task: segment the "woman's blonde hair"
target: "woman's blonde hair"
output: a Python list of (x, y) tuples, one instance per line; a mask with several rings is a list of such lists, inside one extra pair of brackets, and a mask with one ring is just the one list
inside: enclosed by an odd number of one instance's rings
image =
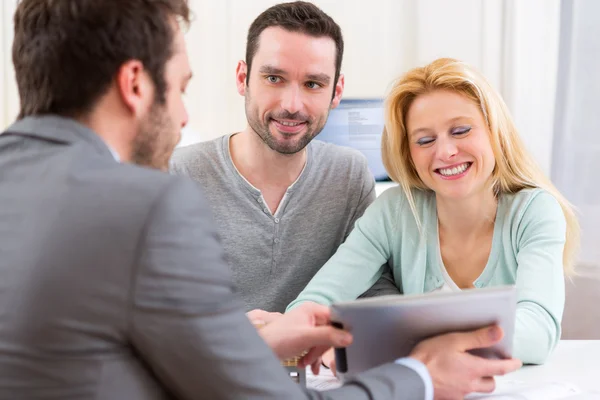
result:
[(528, 152), (515, 127), (507, 107), (501, 97), (490, 85), (484, 77), (467, 64), (453, 59), (441, 58), (423, 67), (412, 69), (395, 82), (385, 102), (385, 125), (382, 140), (382, 156), (385, 167), (390, 177), (401, 186), (407, 197), (412, 211), (420, 228), (412, 190), (430, 190), (419, 177), (410, 155), (406, 122), (406, 116), (413, 101), (419, 96), (435, 90), (448, 90), (465, 96), (479, 106), (489, 129), (491, 145), (495, 159), (495, 167), (492, 173), (491, 181), (495, 194), (514, 193), (526, 188), (541, 188), (553, 195), (560, 204), (566, 220), (566, 239), (563, 256), (564, 271), (568, 274), (574, 271), (575, 256), (579, 243), (579, 224), (572, 206), (561, 194), (544, 174)]

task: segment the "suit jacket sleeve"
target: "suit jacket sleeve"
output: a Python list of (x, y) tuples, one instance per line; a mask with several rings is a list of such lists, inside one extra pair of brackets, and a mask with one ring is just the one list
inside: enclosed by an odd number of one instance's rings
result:
[(242, 305), (234, 291), (230, 271), (223, 260), (221, 249), (208, 208), (196, 185), (190, 181), (175, 177), (155, 204), (149, 216), (140, 242), (130, 309), (130, 340), (139, 355), (167, 389), (181, 399), (213, 398), (224, 399), (293, 399), (320, 398), (343, 399), (394, 398), (403, 399), (423, 398), (424, 389), (423, 380), (412, 369), (399, 365), (386, 365), (357, 378), (341, 389), (328, 392), (305, 392), (289, 378), (272, 351), (262, 340), (245, 315)]

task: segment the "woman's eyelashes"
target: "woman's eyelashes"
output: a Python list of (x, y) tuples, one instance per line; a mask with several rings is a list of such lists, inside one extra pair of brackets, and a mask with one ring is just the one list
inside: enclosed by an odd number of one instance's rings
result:
[(420, 146), (424, 146), (432, 143), (435, 139), (432, 137), (422, 137), (417, 140), (417, 144)]
[[(472, 127), (470, 126), (460, 126), (462, 127), (457, 127), (450, 129), (449, 134), (455, 137), (460, 137), (467, 134), (471, 131)], [(419, 138), (416, 142), (418, 146), (426, 146), (432, 144), (435, 140), (437, 136), (427, 136)]]
[(455, 136), (459, 136), (464, 135), (470, 132), (471, 130), (471, 126), (460, 126), (462, 127), (458, 127), (451, 129), (451, 134)]

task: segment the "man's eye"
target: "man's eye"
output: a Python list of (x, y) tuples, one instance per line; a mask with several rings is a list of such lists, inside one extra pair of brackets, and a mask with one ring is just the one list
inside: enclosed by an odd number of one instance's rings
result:
[(316, 82), (307, 82), (306, 85), (309, 89), (317, 89), (322, 87), (323, 86)]
[(267, 80), (271, 83), (278, 83), (280, 80), (280, 78), (276, 76), (270, 75), (268, 77), (267, 75)]

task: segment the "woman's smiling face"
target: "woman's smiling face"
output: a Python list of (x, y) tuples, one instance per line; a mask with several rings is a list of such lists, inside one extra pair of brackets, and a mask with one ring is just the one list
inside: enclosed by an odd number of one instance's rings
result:
[(492, 190), (489, 181), (495, 166), (495, 160), (490, 141), (489, 129), (479, 106), (463, 95), (449, 90), (436, 90), (417, 97), (410, 106), (406, 118), (406, 124), (411, 158), (418, 174), (427, 187), (443, 198), (456, 199), (468, 197), (485, 189)]

